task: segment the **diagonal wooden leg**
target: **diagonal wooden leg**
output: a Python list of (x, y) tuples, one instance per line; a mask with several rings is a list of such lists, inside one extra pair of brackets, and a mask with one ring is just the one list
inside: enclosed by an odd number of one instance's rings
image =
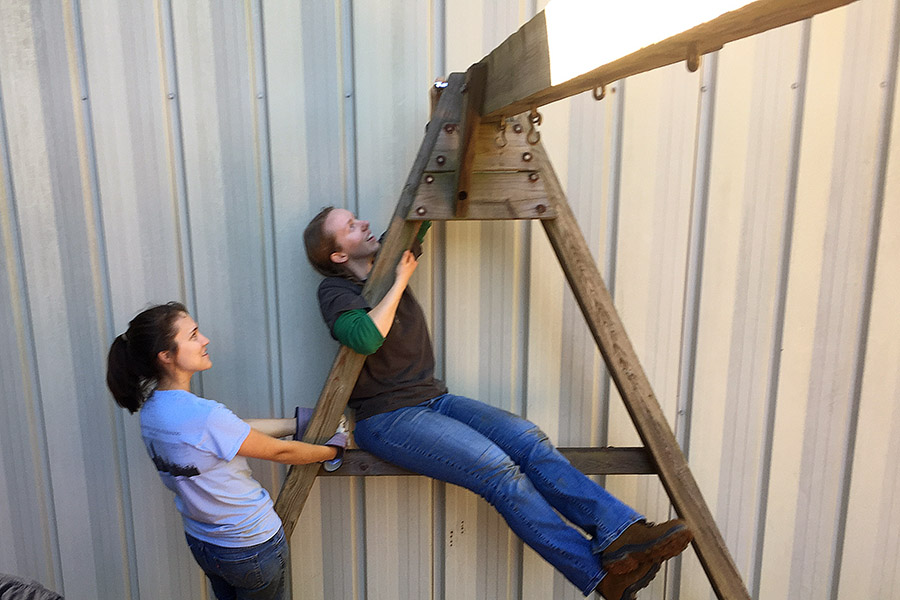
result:
[(694, 546), (715, 592), (720, 599), (750, 599), (749, 595), (681, 450), (654, 394), (627, 335), (591, 253), (542, 146), (538, 144), (535, 148), (535, 155), (549, 195), (558, 212), (557, 219), (541, 221), (590, 329), (640, 437), (657, 465), (660, 478), (677, 513), (687, 521), (695, 535)]
[[(448, 79), (448, 87), (442, 94), (404, 188), (375, 263), (363, 291), (365, 297), (373, 307), (383, 297), (394, 281), (394, 271), (403, 252), (410, 247), (421, 223), (405, 221), (436, 141), (445, 123), (458, 120), (462, 102), (462, 90), (465, 74), (455, 73)], [(303, 440), (312, 443), (323, 443), (333, 434), (366, 358), (345, 347), (341, 347), (323, 390)], [(282, 520), (286, 536), (290, 538), (319, 470), (319, 464), (294, 466), (290, 468), (275, 504), (275, 510)]]

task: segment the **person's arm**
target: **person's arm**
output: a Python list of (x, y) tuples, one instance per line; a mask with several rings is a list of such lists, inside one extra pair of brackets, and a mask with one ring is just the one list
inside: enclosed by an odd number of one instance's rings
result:
[(337, 457), (338, 451), (336, 447), (310, 444), (303, 442), (277, 439), (252, 428), (237, 452), (238, 455), (251, 458), (259, 458), (285, 464), (307, 464), (331, 460)]
[(368, 314), (382, 336), (386, 337), (392, 326), (399, 302), (417, 265), (417, 261), (413, 253), (407, 250), (403, 254), (397, 266), (395, 279), (393, 284), (384, 297)]
[(282, 438), (291, 436), (295, 433), (296, 427), (296, 419), (292, 418), (273, 419), (271, 418), (256, 418), (254, 419), (244, 419), (252, 428), (266, 435), (276, 438)]

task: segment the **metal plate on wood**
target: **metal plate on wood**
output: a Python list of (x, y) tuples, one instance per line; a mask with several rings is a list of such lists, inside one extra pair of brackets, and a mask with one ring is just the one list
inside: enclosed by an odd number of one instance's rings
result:
[(406, 218), (410, 220), (497, 220), (520, 219), (551, 219), (556, 217), (556, 211), (547, 193), (540, 173), (533, 171), (516, 172), (473, 173), (467, 215), (461, 219), (455, 215), (455, 201), (456, 181), (453, 173), (425, 173), (410, 211)]

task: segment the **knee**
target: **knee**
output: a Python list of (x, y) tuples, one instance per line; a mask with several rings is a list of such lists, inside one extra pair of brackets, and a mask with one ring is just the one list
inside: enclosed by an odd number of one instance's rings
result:
[(498, 497), (504, 496), (508, 497), (517, 495), (517, 489), (527, 478), (516, 463), (512, 461), (508, 456), (501, 460), (494, 461), (483, 470), (482, 488), (478, 493), (494, 506)]

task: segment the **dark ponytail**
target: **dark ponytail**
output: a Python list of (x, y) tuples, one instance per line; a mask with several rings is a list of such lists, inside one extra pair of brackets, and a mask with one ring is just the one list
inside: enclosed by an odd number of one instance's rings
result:
[(175, 324), (179, 317), (187, 314), (186, 306), (177, 302), (170, 302), (146, 309), (131, 320), (127, 332), (116, 337), (111, 346), (108, 355), (107, 384), (117, 404), (133, 413), (138, 410), (157, 385), (161, 375), (158, 360), (159, 352), (176, 350), (175, 338), (176, 334)]

